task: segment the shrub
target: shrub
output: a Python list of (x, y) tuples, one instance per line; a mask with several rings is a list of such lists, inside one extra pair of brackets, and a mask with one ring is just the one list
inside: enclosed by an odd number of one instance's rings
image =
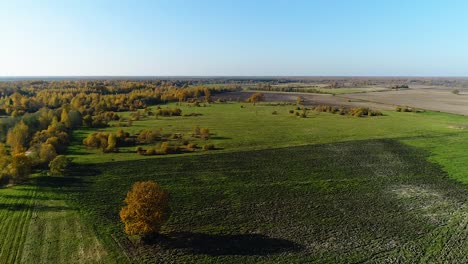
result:
[(209, 150), (214, 150), (215, 148), (214, 144), (206, 144), (203, 146), (203, 150), (206, 150), (204, 151)]
[(179, 152), (179, 147), (177, 146), (172, 146), (168, 143), (170, 142), (162, 142), (158, 150), (156, 150), (156, 154), (164, 155), (165, 154), (175, 154)]
[(71, 163), (70, 159), (63, 155), (58, 155), (60, 156), (55, 157), (49, 164), (50, 173), (53, 175), (64, 175), (66, 174)]
[(272, 114), (273, 115), (277, 115), (278, 114), (277, 111), (273, 111)]
[(193, 151), (197, 148), (197, 145), (193, 143), (188, 143), (190, 144), (187, 144), (186, 148), (188, 149), (186, 150)]
[(156, 150), (152, 148), (149, 148), (147, 149), (145, 154), (148, 155), (155, 155), (156, 154)]
[(138, 134), (137, 139), (140, 143), (153, 143), (160, 139), (161, 139), (161, 131), (152, 129), (154, 130), (147, 129), (149, 130), (143, 130)]
[(208, 128), (201, 128), (197, 126), (193, 129), (192, 135), (193, 137), (205, 139), (209, 139), (210, 137), (210, 132)]
[(137, 153), (141, 153), (145, 150), (140, 146), (139, 146), (135, 148), (135, 150)]
[(290, 115), (291, 114), (294, 114), (294, 110), (289, 110)]
[(457, 95), (461, 92), (457, 89), (456, 89), (451, 92), (456, 95)]
[(182, 112), (183, 111), (179, 108), (170, 109), (172, 108), (167, 108), (163, 109), (161, 108), (157, 110), (156, 113), (157, 116), (181, 116)]
[(163, 225), (168, 219), (170, 215), (169, 200), (169, 193), (162, 189), (159, 184), (153, 181), (147, 181), (145, 182), (137, 182), (133, 184), (131, 191), (128, 192), (124, 201), (127, 205), (122, 208), (119, 215), (125, 226), (125, 233), (129, 235), (138, 235), (145, 238), (158, 233)]

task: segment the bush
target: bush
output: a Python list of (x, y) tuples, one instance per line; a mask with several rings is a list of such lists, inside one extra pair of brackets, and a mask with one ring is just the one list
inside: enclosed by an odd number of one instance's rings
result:
[(138, 235), (144, 238), (146, 238), (159, 232), (163, 224), (168, 220), (170, 215), (169, 200), (169, 193), (163, 190), (158, 183), (151, 181), (144, 182), (138, 182), (134, 183), (132, 189), (128, 192), (124, 201), (127, 205), (122, 208), (119, 215), (125, 226), (125, 233), (129, 235)]
[(272, 114), (273, 115), (277, 115), (278, 114), (277, 111), (273, 111)]
[(461, 92), (457, 89), (456, 89), (451, 92), (456, 95), (457, 95)]
[(161, 108), (157, 110), (156, 113), (157, 116), (181, 116), (182, 112), (183, 111), (179, 108), (170, 109), (172, 108), (167, 108), (163, 109)]
[(156, 154), (156, 150), (152, 148), (149, 148), (147, 149), (145, 154), (148, 155), (155, 155)]
[(362, 107), (360, 108), (345, 108), (343, 107), (339, 108), (335, 106), (321, 105), (312, 108), (316, 111), (321, 112), (325, 112), (335, 114), (337, 113), (341, 115), (347, 115), (356, 117), (373, 116), (381, 116), (383, 115), (380, 111), (374, 110), (370, 110), (372, 109)]
[(147, 129), (149, 130), (143, 130), (138, 134), (137, 139), (140, 143), (153, 143), (161, 139), (161, 134), (160, 130), (153, 130)]
[(410, 107), (406, 106), (397, 106), (396, 109), (397, 112), (413, 112), (417, 113), (422, 112), (422, 111), (415, 108)]
[(164, 155), (165, 154), (174, 154), (179, 153), (180, 150), (178, 146), (172, 146), (168, 143), (170, 142), (162, 142), (158, 150), (156, 150), (156, 154)]
[(63, 155), (59, 155), (50, 162), (49, 165), (50, 173), (53, 175), (64, 175), (66, 174), (71, 163), (70, 159)]
[(197, 126), (193, 129), (192, 135), (193, 137), (205, 139), (205, 140), (210, 138), (210, 132), (208, 128), (201, 128)]
[(291, 114), (294, 114), (294, 110), (289, 110), (290, 115)]
[(193, 143), (188, 143), (186, 147), (188, 151), (194, 151), (197, 147), (197, 145)]
[(208, 150), (214, 150), (215, 148), (214, 144), (206, 144), (203, 146), (203, 150), (207, 151)]

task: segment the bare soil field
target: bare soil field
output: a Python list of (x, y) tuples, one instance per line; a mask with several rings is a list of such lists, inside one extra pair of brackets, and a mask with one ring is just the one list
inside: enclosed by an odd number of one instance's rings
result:
[[(334, 96), (330, 94), (320, 94), (302, 93), (280, 92), (266, 92), (262, 91), (265, 97), (265, 100), (269, 102), (290, 102), (295, 103), (298, 96), (302, 97), (305, 105), (309, 106), (320, 105), (332, 105), (350, 107), (369, 107), (373, 109), (386, 110), (393, 110), (394, 106), (382, 103), (376, 103), (363, 100), (355, 98), (352, 99), (346, 98), (343, 96)], [(216, 96), (216, 98), (220, 98), (228, 100), (237, 101), (244, 101), (256, 91), (242, 91), (240, 92), (233, 92), (221, 94)]]
[(468, 94), (461, 93), (458, 95), (452, 93), (452, 89), (444, 88), (429, 88), (427, 89), (410, 89), (397, 91), (375, 92), (355, 94), (350, 94), (339, 96), (346, 100), (348, 99), (353, 100), (362, 100), (374, 103), (386, 104), (388, 106), (394, 107), (398, 105), (403, 106), (408, 106), (430, 110), (464, 115), (468, 115)]
[[(461, 89), (459, 94), (452, 94), (453, 88), (443, 87), (420, 87), (394, 91), (386, 91), (346, 94), (338, 95), (302, 93), (282, 92), (262, 92), (265, 96), (265, 101), (276, 102), (296, 102), (297, 97), (301, 96), (304, 100), (305, 105), (313, 106), (314, 105), (331, 105), (351, 107), (369, 107), (373, 109), (386, 110), (393, 110), (397, 106), (406, 106), (430, 110), (464, 115), (468, 115), (468, 94)], [(236, 101), (244, 101), (255, 91), (242, 91), (238, 92), (226, 93), (217, 97)]]

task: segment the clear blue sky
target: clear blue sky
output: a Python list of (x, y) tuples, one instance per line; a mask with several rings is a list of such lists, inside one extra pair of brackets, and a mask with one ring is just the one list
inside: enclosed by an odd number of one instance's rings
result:
[(296, 1), (224, 0), (202, 1), (153, 0), (113, 1), (96, 0), (24, 1), (0, 0), (0, 76), (83, 75), (344, 75), (468, 76), (468, 1), (370, 0), (366, 1), (350, 0)]

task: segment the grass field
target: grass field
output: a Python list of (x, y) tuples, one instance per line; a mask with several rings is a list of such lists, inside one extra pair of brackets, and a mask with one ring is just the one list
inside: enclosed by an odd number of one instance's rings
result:
[(66, 200), (66, 191), (73, 191), (72, 189), (64, 190), (67, 180), (63, 178), (45, 177), (36, 177), (27, 184), (10, 188), (0, 189), (0, 263), (84, 263), (109, 262), (113, 259), (98, 239), (94, 234), (92, 227), (84, 224), (76, 208), (70, 207)]
[(118, 218), (118, 212), (126, 193), (134, 181), (153, 179), (166, 187), (172, 195), (173, 216), (163, 230), (164, 234), (152, 244), (129, 249), (137, 260), (151, 262), (202, 262), (241, 263), (264, 262), (311, 262), (332, 263), (402, 261), (409, 263), (447, 261), (453, 263), (467, 262), (468, 239), (466, 201), (467, 189), (453, 181), (437, 166), (426, 161), (427, 153), (410, 148), (394, 140), (368, 140), (256, 151), (228, 153), (206, 156), (202, 155), (148, 160), (102, 163), (91, 166), (96, 173), (86, 192), (74, 196), (77, 203), (83, 206), (100, 230), (123, 237), (121, 224)]
[[(468, 118), (463, 116), (435, 112), (413, 113), (403, 113), (391, 111), (384, 111), (385, 116), (380, 117), (362, 118), (335, 115), (326, 113), (309, 112), (308, 118), (299, 118), (289, 113), (296, 106), (290, 105), (263, 105), (253, 106), (249, 104), (227, 103), (225, 104), (213, 104), (206, 107), (191, 107), (187, 105), (180, 106), (184, 114), (199, 113), (203, 116), (191, 117), (184, 116), (178, 117), (151, 117), (135, 122), (133, 126), (123, 129), (134, 134), (143, 129), (162, 129), (163, 133), (181, 133), (188, 139), (200, 145), (204, 144), (205, 140), (192, 140), (189, 135), (195, 126), (207, 127), (213, 135), (207, 142), (213, 144), (220, 149), (212, 152), (203, 152), (211, 154), (249, 150), (255, 150), (313, 144), (318, 144), (358, 140), (391, 138), (399, 140), (407, 144), (417, 146), (427, 150), (434, 154), (430, 158), (447, 168), (455, 163), (459, 171), (468, 171), (468, 163), (462, 152), (468, 148), (468, 131), (464, 129), (457, 129), (457, 126), (467, 126)], [(82, 139), (92, 131), (84, 129), (75, 131), (75, 143), (70, 149), (71, 156), (79, 163), (95, 163), (144, 158), (134, 153), (134, 147), (121, 149), (121, 153), (115, 153), (103, 154), (99, 151), (85, 148), (81, 143)], [(468, 176), (463, 174), (450, 171), (451, 176), (468, 183)], [(108, 127), (101, 131), (117, 131), (118, 127)], [(191, 154), (181, 155), (198, 155), (201, 151)], [(124, 117), (130, 113), (123, 113)], [(276, 115), (271, 114), (276, 111)]]
[[(60, 262), (68, 258), (79, 264), (98, 260), (104, 263), (127, 262), (222, 262), (226, 263), (253, 262), (396, 262), (438, 262), (463, 263), (467, 261), (468, 237), (466, 199), (468, 178), (468, 158), (464, 153), (468, 146), (467, 117), (434, 112), (402, 113), (387, 111), (380, 117), (358, 118), (321, 113), (309, 112), (308, 118), (298, 118), (288, 112), (296, 106), (265, 103), (255, 106), (249, 104), (227, 103), (196, 107), (182, 105), (183, 114), (198, 113), (202, 116), (160, 117), (146, 117), (123, 130), (134, 133), (147, 128), (163, 129), (163, 133), (180, 133), (196, 144), (214, 143), (218, 150), (159, 156), (140, 156), (134, 152), (134, 147), (120, 149), (120, 153), (105, 153), (85, 148), (81, 143), (82, 139), (95, 130), (83, 129), (75, 131), (69, 153), (76, 164), (73, 175), (66, 178), (38, 176), (25, 185), (0, 189), (0, 260), (5, 263), (25, 262), (34, 259), (44, 263)], [(123, 234), (118, 212), (126, 193), (133, 182), (148, 179), (156, 180), (171, 192), (173, 215), (163, 231), (164, 235), (149, 245), (132, 244)], [(208, 127), (213, 135), (208, 141), (189, 137), (195, 126)], [(120, 128), (112, 126), (101, 131), (115, 131)]]

